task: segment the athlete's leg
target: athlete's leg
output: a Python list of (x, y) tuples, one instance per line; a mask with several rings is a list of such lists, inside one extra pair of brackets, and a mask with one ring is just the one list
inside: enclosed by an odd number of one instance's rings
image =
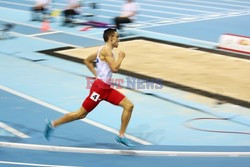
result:
[(120, 137), (124, 137), (124, 133), (126, 132), (126, 129), (129, 123), (132, 113), (133, 108), (134, 106), (132, 102), (127, 98), (126, 97), (119, 103), (120, 104), (118, 105), (123, 107), (123, 112), (121, 118), (121, 125), (120, 129), (119, 134)]
[(58, 119), (51, 122), (52, 126), (55, 127), (65, 123), (70, 122), (76, 120), (85, 118), (89, 112), (87, 112), (81, 105), (80, 109), (77, 110), (77, 111), (66, 114), (62, 117)]
[(55, 128), (56, 127), (62, 124), (70, 122), (76, 120), (85, 118), (89, 112), (93, 110), (98, 104), (101, 101), (97, 101), (97, 102), (90, 99), (90, 97), (88, 96), (83, 103), (81, 107), (77, 111), (66, 114), (62, 117), (58, 119), (53, 121), (49, 121), (47, 122), (45, 128), (44, 133), (45, 139), (46, 137), (48, 141), (49, 139), (51, 134)]
[(134, 106), (132, 102), (120, 92), (115, 89), (111, 88), (109, 95), (105, 100), (115, 105), (119, 105), (119, 106), (123, 107), (123, 112), (121, 118), (121, 126), (119, 131), (119, 135), (120, 137), (124, 137), (125, 132), (131, 117), (133, 108)]
[(66, 114), (62, 117), (58, 119), (53, 121), (49, 121), (47, 122), (45, 128), (44, 133), (45, 139), (46, 137), (48, 141), (49, 140), (51, 133), (54, 131), (55, 127), (65, 123), (70, 122), (75, 120), (85, 118), (88, 113), (82, 106), (80, 109), (74, 112), (73, 112)]

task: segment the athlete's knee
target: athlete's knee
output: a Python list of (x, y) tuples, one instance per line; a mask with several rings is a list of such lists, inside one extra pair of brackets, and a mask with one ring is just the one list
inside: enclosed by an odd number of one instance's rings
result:
[(86, 114), (82, 113), (79, 113), (77, 119), (82, 119), (86, 117)]
[(125, 97), (120, 103), (119, 105), (123, 107), (125, 110), (132, 111), (134, 107), (134, 105), (130, 100)]
[(75, 112), (75, 119), (81, 119), (85, 118), (88, 113), (82, 106), (78, 111)]
[(134, 104), (132, 102), (128, 101), (125, 105), (124, 108), (130, 111), (132, 111), (134, 107)]

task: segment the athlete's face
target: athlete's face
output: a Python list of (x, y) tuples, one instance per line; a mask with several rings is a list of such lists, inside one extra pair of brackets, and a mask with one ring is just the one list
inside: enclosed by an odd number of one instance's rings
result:
[(117, 32), (115, 32), (113, 36), (111, 38), (112, 46), (116, 48), (118, 47), (119, 40), (119, 36)]

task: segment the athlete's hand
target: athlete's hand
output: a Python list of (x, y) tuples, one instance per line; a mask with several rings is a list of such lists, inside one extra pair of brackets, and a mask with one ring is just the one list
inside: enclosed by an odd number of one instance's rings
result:
[(119, 53), (119, 57), (120, 59), (124, 59), (126, 55), (125, 56), (125, 52), (121, 51)]

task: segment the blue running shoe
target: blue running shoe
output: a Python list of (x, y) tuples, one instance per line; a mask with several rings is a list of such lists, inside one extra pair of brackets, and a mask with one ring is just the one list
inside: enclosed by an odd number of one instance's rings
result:
[(116, 142), (128, 147), (133, 147), (134, 145), (130, 143), (127, 139), (128, 138), (116, 136), (115, 139)]
[(53, 124), (52, 126), (51, 121), (47, 120), (46, 121), (45, 130), (44, 131), (44, 135), (47, 140), (49, 140), (51, 134), (54, 129)]

